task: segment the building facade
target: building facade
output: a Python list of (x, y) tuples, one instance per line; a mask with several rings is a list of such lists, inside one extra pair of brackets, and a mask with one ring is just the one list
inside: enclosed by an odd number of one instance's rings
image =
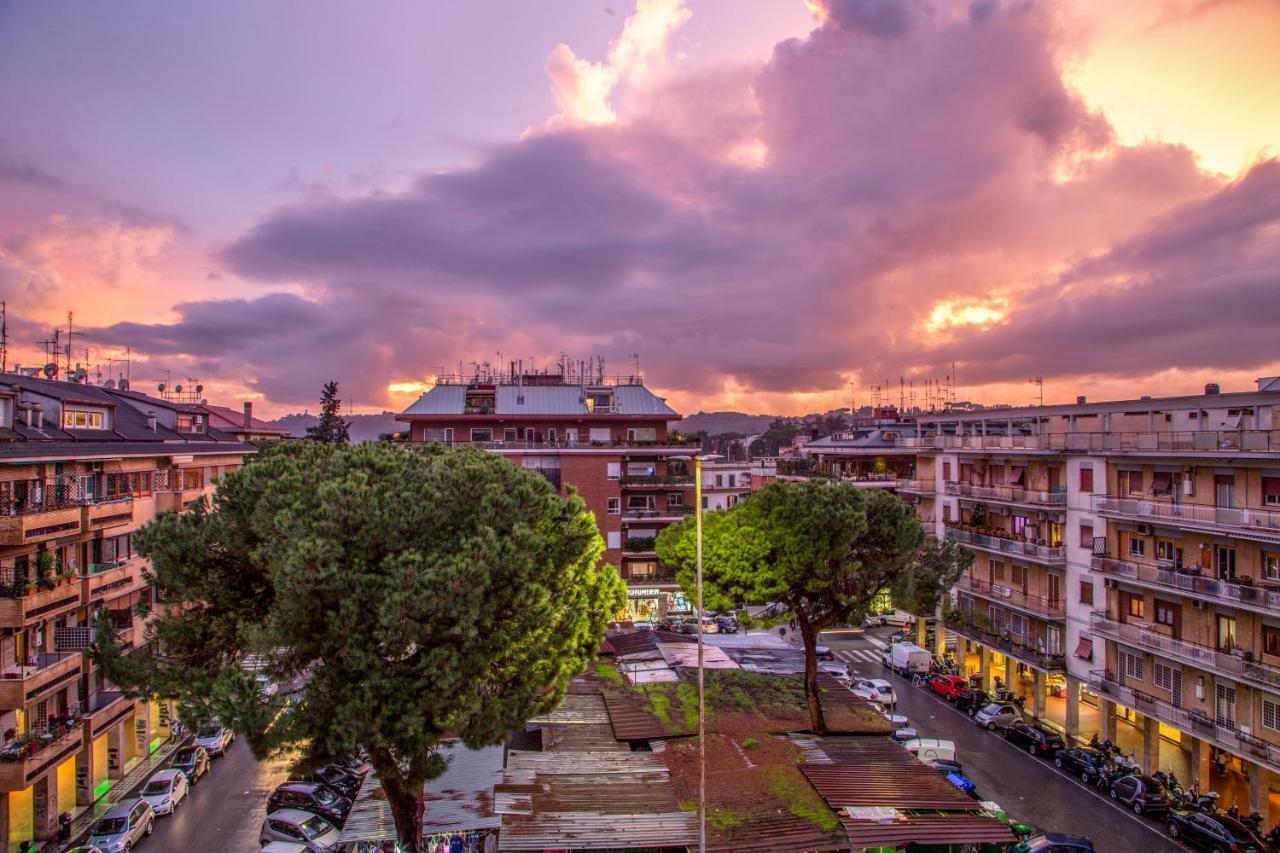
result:
[(161, 511), (178, 511), (209, 494), (216, 477), (241, 465), (253, 448), (208, 425), (207, 414), (199, 405), (185, 405), (95, 386), (0, 374), (0, 733), (0, 836), (10, 849), (24, 841), (53, 837), (59, 813), (90, 805), (169, 734), (174, 711), (168, 702), (127, 700), (94, 666), (87, 649), (105, 623), (123, 646), (140, 646), (146, 621), (157, 601), (144, 576), (145, 561), (136, 555), (132, 534)]
[(654, 539), (663, 528), (693, 513), (693, 457), (700, 451), (697, 442), (678, 441), (668, 434), (667, 422), (681, 417), (636, 377), (609, 378), (577, 373), (522, 373), (514, 369), (498, 376), (484, 371), (470, 377), (443, 377), (396, 419), (409, 424), (410, 441), (480, 448), (502, 455), (516, 465), (538, 472), (561, 491), (572, 486), (595, 516), (606, 545), (604, 560), (617, 566), (628, 587), (628, 609), (618, 617), (640, 622), (653, 622), (668, 611), (688, 611), (688, 604), (676, 585), (673, 571), (659, 562)]
[(1197, 396), (923, 416), (920, 420), (918, 482), (905, 491), (937, 536), (953, 539), (975, 550), (978, 560), (956, 589), (947, 627), (961, 635), (962, 663), (989, 683), (998, 677), (1032, 698), (1027, 708), (1076, 737), (1098, 736), (1121, 744), (1148, 771), (1173, 769), (1206, 789), (1224, 790), (1274, 822), (1280, 814), (1280, 714), (1280, 383), (1266, 378), (1255, 392), (1221, 394), (1213, 385)]

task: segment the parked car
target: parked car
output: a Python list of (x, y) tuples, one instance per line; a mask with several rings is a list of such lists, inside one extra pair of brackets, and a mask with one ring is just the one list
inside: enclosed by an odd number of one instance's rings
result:
[(1059, 768), (1079, 777), (1083, 783), (1090, 784), (1095, 780), (1101, 768), (1106, 767), (1107, 757), (1101, 753), (1092, 750), (1079, 748), (1069, 748), (1058, 751), (1054, 757), (1054, 765)]
[(869, 687), (861, 687), (851, 684), (849, 688), (853, 694), (872, 703), (878, 709), (882, 709), (885, 707), (880, 704), (880, 699), (878, 691)]
[(1202, 851), (1229, 851), (1236, 853), (1261, 853), (1269, 848), (1242, 823), (1223, 814), (1208, 815), (1198, 811), (1170, 811), (1167, 820), (1167, 828), (1170, 836)]
[(875, 617), (880, 625), (894, 625), (902, 627), (908, 626), (914, 623), (915, 617), (908, 613), (902, 610), (891, 609), (882, 612)]
[(833, 651), (829, 647), (823, 646), (817, 646), (815, 650), (817, 659), (820, 661), (834, 661), (835, 659)]
[(992, 702), (979, 710), (974, 716), (975, 722), (991, 731), (1010, 725), (1015, 722), (1022, 721), (1021, 712), (1015, 704), (1007, 702)]
[(936, 694), (950, 701), (954, 701), (959, 694), (969, 688), (967, 678), (956, 675), (939, 675), (930, 680), (930, 689)]
[(1163, 786), (1148, 775), (1126, 775), (1116, 779), (1111, 783), (1109, 792), (1112, 799), (1127, 805), (1138, 815), (1146, 813), (1159, 814), (1168, 813), (1170, 806), (1170, 800)]
[(659, 621), (657, 626), (660, 630), (664, 630), (676, 633), (680, 633), (683, 621), (682, 617), (672, 616), (664, 616)]
[(191, 783), (195, 784), (209, 771), (210, 763), (208, 752), (202, 746), (188, 746), (178, 750), (170, 763), (172, 767), (183, 771)]
[(160, 770), (153, 775), (143, 788), (140, 795), (150, 805), (157, 816), (172, 814), (189, 793), (189, 783), (185, 772), (176, 768)]
[(836, 678), (845, 681), (850, 681), (853, 677), (848, 665), (840, 662), (830, 661), (819, 662), (818, 668), (820, 672), (824, 672), (831, 675)]
[(352, 754), (344, 756), (335, 761), (333, 765), (349, 773), (358, 777), (362, 780), (369, 773), (371, 768), (367, 760), (357, 755)]
[(1050, 758), (1067, 745), (1057, 732), (1039, 722), (1029, 723), (1017, 721), (1004, 728), (1003, 735), (1012, 743), (1039, 757)]
[(88, 841), (91, 846), (96, 846), (106, 853), (126, 853), (134, 848), (143, 837), (150, 835), (154, 827), (155, 816), (150, 804), (143, 799), (132, 798), (121, 801), (94, 824)]
[(297, 809), (321, 816), (336, 827), (344, 824), (352, 806), (352, 801), (327, 785), (312, 781), (289, 781), (278, 786), (268, 799), (267, 810), (268, 814), (283, 809)]
[(892, 685), (889, 681), (882, 679), (871, 679), (859, 678), (853, 680), (854, 686), (865, 687), (875, 691), (878, 696), (881, 703), (888, 705), (896, 705), (897, 698)]
[(261, 846), (276, 841), (301, 843), (305, 845), (305, 849), (314, 853), (332, 853), (340, 849), (341, 832), (320, 816), (298, 809), (284, 809), (268, 814), (261, 826), (259, 840)]
[(882, 664), (887, 667), (903, 675), (918, 674), (924, 674), (928, 672), (932, 661), (932, 656), (927, 650), (906, 641), (891, 644), (882, 651)]
[(65, 853), (103, 853), (102, 849), (95, 846), (90, 845), (88, 846), (78, 846), (70, 849)]
[(719, 628), (720, 633), (731, 634), (737, 633), (739, 627), (736, 618), (722, 615), (715, 618), (716, 623)]
[(1059, 833), (1045, 833), (1030, 837), (1017, 844), (1011, 849), (1010, 853), (1093, 853), (1095, 848), (1091, 840), (1083, 836), (1076, 836)]
[(203, 747), (211, 757), (223, 755), (228, 747), (234, 740), (234, 732), (217, 722), (205, 723), (198, 728), (194, 741), (196, 745)]
[(935, 759), (924, 762), (939, 771), (945, 776), (953, 774), (963, 776), (963, 769), (961, 763), (957, 761), (953, 761), (939, 760)]
[(330, 765), (315, 771), (312, 775), (312, 780), (325, 784), (334, 789), (344, 796), (353, 799), (358, 792), (362, 782), (362, 778), (343, 769), (337, 765)]
[(990, 693), (979, 689), (969, 688), (958, 693), (953, 701), (957, 709), (965, 712), (972, 716), (979, 710), (989, 704), (993, 699)]
[[(719, 627), (715, 618), (711, 616), (702, 616), (703, 634), (714, 634), (719, 633)], [(692, 619), (693, 629), (691, 633), (697, 634), (697, 621)]]
[(310, 849), (306, 843), (295, 842), (273, 841), (260, 848), (260, 853), (306, 853)]
[(904, 748), (922, 762), (928, 763), (936, 761), (955, 762), (956, 758), (956, 748), (953, 741), (933, 738), (918, 738), (903, 743)]

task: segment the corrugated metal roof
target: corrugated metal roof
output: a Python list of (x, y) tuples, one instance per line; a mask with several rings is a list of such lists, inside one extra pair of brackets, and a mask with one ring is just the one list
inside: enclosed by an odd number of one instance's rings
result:
[(453, 414), (462, 414), (465, 403), (465, 387), (458, 385), (439, 385), (430, 389), (421, 396), (405, 410), (404, 414), (438, 415)]
[(550, 713), (530, 721), (534, 725), (539, 725), (542, 730), (542, 749), (549, 751), (600, 751), (627, 750), (629, 746), (618, 741), (613, 732), (603, 698), (597, 693), (571, 693), (566, 695), (560, 706)]
[(841, 813), (840, 821), (854, 850), (875, 847), (905, 848), (909, 845), (986, 844), (1012, 843), (1015, 839), (1012, 831), (996, 817), (982, 814), (918, 815), (899, 813), (899, 818), (890, 822), (881, 822), (855, 819)]
[(773, 816), (759, 815), (742, 817), (742, 822), (735, 826), (714, 831), (714, 839), (708, 838), (707, 850), (719, 853), (777, 853), (797, 851), (845, 851), (849, 846), (843, 832), (826, 833), (810, 820), (785, 814)]
[(693, 734), (697, 728), (683, 726), (683, 715), (671, 714), (669, 725), (665, 725), (649, 711), (645, 699), (631, 691), (606, 690), (602, 693), (616, 737), (620, 740), (643, 740)]
[(799, 768), (833, 810), (849, 806), (889, 806), (901, 809), (924, 809), (948, 811), (976, 811), (979, 805), (971, 798), (953, 786), (936, 770), (922, 763), (911, 765), (875, 764), (804, 764)]
[(497, 387), (496, 400), (496, 413), (502, 415), (517, 414), (540, 415), (556, 414), (581, 415), (587, 412), (580, 386), (517, 386), (505, 385)]
[(881, 764), (904, 766), (919, 765), (914, 756), (894, 740), (880, 735), (864, 736), (831, 736), (816, 738), (810, 734), (792, 734), (789, 739), (802, 751), (806, 763), (841, 764), (858, 764), (862, 765)]
[(615, 390), (615, 406), (619, 412), (625, 414), (662, 416), (673, 419), (680, 417), (664, 400), (642, 385), (618, 385)]
[[(457, 743), (441, 748), (449, 759), (449, 765), (444, 774), (425, 784), (427, 799), (424, 820), (424, 837), (436, 833), (499, 828), (501, 821), (493, 809), (493, 787), (502, 781), (504, 747), (500, 745), (473, 751)], [(341, 842), (376, 841), (396, 838), (393, 816), (376, 774), (370, 773), (362, 785), (341, 835)]]

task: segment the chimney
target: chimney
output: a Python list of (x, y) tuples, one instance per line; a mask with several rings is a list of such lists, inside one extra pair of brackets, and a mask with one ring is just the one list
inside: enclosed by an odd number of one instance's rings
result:
[(148, 429), (155, 432), (157, 428), (157, 418), (154, 411), (148, 411), (146, 414), (146, 420)]
[(249, 401), (245, 401), (243, 405), (243, 428), (247, 430), (251, 429), (252, 425), (252, 403)]
[(44, 424), (42, 405), (38, 403), (34, 403), (30, 411), (32, 416), (32, 421), (31, 426), (35, 428), (43, 428), (43, 422)]
[(1204, 394), (1207, 396), (1216, 395), (1220, 394), (1220, 385), (1217, 383), (1207, 383), (1204, 387)]
[(1076, 399), (1076, 405), (1084, 405), (1087, 403), (1087, 399), (1085, 395), (1079, 395)]

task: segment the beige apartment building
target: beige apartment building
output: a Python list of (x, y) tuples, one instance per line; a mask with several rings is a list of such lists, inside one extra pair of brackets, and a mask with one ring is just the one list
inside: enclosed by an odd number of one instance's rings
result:
[(0, 373), (0, 841), (8, 851), (27, 841), (56, 835), (58, 814), (89, 806), (169, 736), (174, 710), (169, 702), (128, 700), (96, 669), (87, 651), (104, 617), (122, 645), (139, 647), (157, 596), (144, 577), (145, 561), (137, 556), (132, 534), (161, 511), (180, 511), (211, 493), (216, 477), (241, 465), (253, 448), (210, 424), (209, 412), (200, 402), (184, 403), (155, 399), (132, 391)]
[(918, 438), (905, 440), (918, 448), (917, 481), (898, 486), (936, 535), (964, 543), (978, 554), (974, 566), (955, 590), (946, 626), (959, 635), (962, 665), (989, 683), (998, 678), (1029, 698), (1028, 710), (1083, 740), (1095, 733), (1122, 744), (1149, 771), (1174, 769), (1185, 783), (1193, 781), (1263, 813), (1271, 824), (1280, 814), (1280, 720), (1280, 380), (1260, 379), (1257, 391), (1224, 394), (1211, 384), (1203, 395), (920, 416)]

